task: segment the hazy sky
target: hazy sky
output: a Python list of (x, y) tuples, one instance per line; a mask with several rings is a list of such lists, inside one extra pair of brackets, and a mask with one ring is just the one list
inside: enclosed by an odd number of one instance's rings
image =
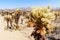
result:
[(47, 6), (49, 3), (51, 6), (52, 7), (60, 7), (60, 0), (0, 0), (0, 8), (14, 8), (21, 7), (25, 7), (38, 6)]

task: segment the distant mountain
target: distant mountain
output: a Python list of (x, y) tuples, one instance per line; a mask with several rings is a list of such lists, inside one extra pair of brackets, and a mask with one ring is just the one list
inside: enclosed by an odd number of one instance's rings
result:
[[(12, 12), (13, 11), (14, 13), (15, 9), (18, 9), (16, 8), (14, 9), (0, 9), (0, 13), (3, 11), (1, 10), (6, 11)], [(21, 8), (23, 12), (24, 11), (30, 11), (31, 9), (31, 7), (27, 7), (25, 8)], [(51, 11), (60, 11), (60, 7), (56, 8), (51, 8)]]
[(60, 11), (60, 8), (51, 8), (51, 11)]

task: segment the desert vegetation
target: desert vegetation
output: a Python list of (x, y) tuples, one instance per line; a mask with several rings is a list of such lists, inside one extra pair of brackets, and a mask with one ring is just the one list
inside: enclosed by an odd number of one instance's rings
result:
[[(19, 21), (20, 22), (19, 20), (21, 16), (24, 16), (26, 18), (24, 19), (28, 19), (24, 22), (28, 25), (25, 26), (28, 28), (32, 28), (33, 26), (34, 29), (32, 33), (31, 34), (31, 38), (33, 35), (34, 39), (35, 40), (47, 40), (46, 34), (50, 35), (51, 33), (52, 35), (52, 31), (56, 29), (55, 28), (54, 24), (52, 24), (52, 21), (56, 21), (57, 16), (59, 16), (59, 11), (52, 11), (50, 10), (50, 6), (49, 5), (46, 7), (31, 7), (31, 10), (29, 12), (28, 10), (24, 12), (22, 9), (18, 8), (11, 12), (7, 11), (8, 10), (4, 11), (2, 10), (1, 16), (5, 18), (3, 19), (6, 20), (7, 26), (6, 24), (6, 29), (16, 30), (20, 30), (20, 28), (22, 28), (21, 22), (19, 25)], [(22, 21), (24, 20), (22, 19), (20, 20)], [(24, 13), (25, 13), (26, 14), (24, 14)]]

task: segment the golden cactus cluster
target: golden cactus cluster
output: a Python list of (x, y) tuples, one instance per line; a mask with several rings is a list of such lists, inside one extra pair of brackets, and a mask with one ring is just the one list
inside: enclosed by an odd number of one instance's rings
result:
[[(7, 28), (12, 29), (18, 29), (19, 27), (18, 28), (19, 24), (18, 26), (19, 18), (22, 13), (20, 12), (22, 12), (19, 8), (14, 11), (16, 12), (8, 12), (5, 16), (4, 14), (4, 18), (7, 22)], [(16, 21), (14, 22), (16, 23), (12, 24), (14, 20)], [(9, 24), (10, 22), (10, 26)]]
[(21, 9), (17, 8), (15, 11), (17, 15), (18, 14), (22, 13)]
[[(30, 16), (31, 18), (30, 19), (32, 20), (30, 21), (31, 23), (30, 24), (31, 24), (35, 26), (35, 32), (36, 32), (36, 34), (39, 34), (40, 36), (43, 36), (41, 37), (42, 38), (42, 40), (45, 39), (45, 36), (47, 33), (51, 33), (52, 27), (53, 25), (51, 25), (52, 20), (55, 20), (55, 16), (53, 12), (50, 12), (50, 6), (47, 7), (33, 8), (31, 9), (31, 13)], [(35, 39), (40, 40), (38, 38)], [(32, 34), (35, 34), (35, 33), (32, 33)], [(36, 25), (34, 25), (34, 24), (36, 24)], [(33, 23), (35, 23), (33, 24)], [(29, 23), (28, 23), (29, 24)], [(43, 38), (42, 37), (43, 37)]]
[(11, 20), (12, 18), (12, 16), (10, 15), (6, 15), (3, 17), (7, 20)]

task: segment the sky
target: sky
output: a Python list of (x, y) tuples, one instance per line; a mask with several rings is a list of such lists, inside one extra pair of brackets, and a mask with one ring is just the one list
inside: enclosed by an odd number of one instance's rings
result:
[(36, 7), (41, 6), (48, 6), (46, 5), (50, 4), (52, 8), (60, 7), (60, 0), (0, 0), (0, 9), (5, 8), (5, 9), (12, 8), (25, 7), (27, 7), (38, 6)]

